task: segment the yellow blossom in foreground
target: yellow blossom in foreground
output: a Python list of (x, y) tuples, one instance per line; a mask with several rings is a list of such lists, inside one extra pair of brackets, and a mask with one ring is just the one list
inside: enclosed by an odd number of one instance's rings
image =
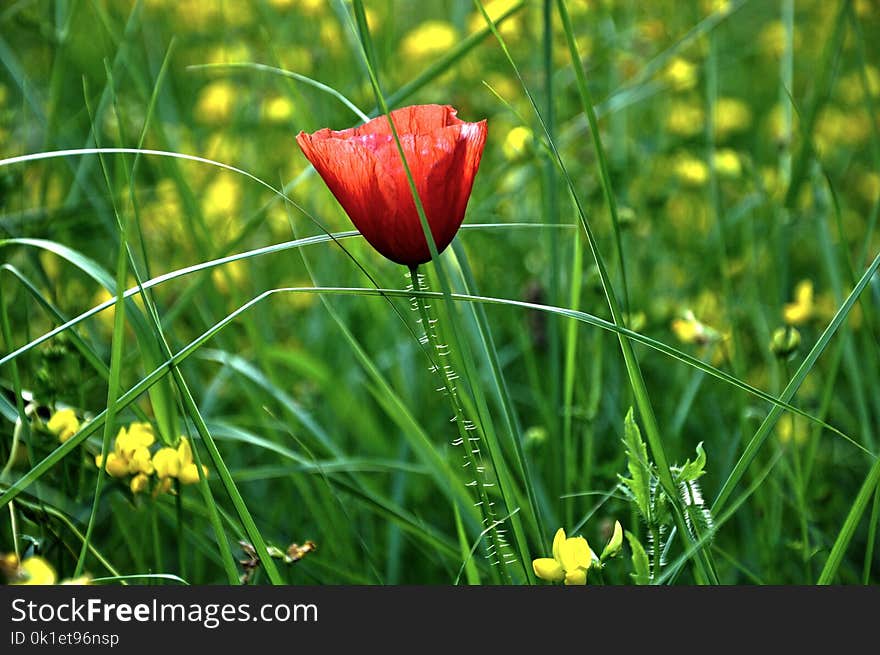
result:
[(139, 473), (132, 478), (130, 484), (130, 488), (133, 494), (141, 493), (146, 490), (149, 484), (149, 477), (143, 473)]
[(458, 33), (450, 23), (442, 21), (428, 21), (419, 25), (404, 38), (401, 44), (401, 54), (412, 59), (432, 58), (440, 55), (451, 49), (458, 42)]
[(808, 321), (813, 316), (814, 300), (814, 290), (812, 281), (808, 280), (803, 280), (795, 287), (795, 298), (793, 302), (785, 304), (783, 311), (783, 317), (785, 322), (790, 325), (799, 325)]
[(151, 426), (145, 423), (132, 423), (127, 430), (124, 426), (118, 431), (114, 444), (114, 450), (107, 455), (106, 459), (100, 454), (95, 457), (96, 466), (105, 468), (106, 472), (113, 477), (124, 477), (125, 475), (142, 473), (148, 475), (154, 473), (154, 467), (148, 447), (154, 443), (154, 438)]
[[(180, 463), (180, 469), (178, 477), (179, 481), (185, 485), (198, 483), (199, 479), (199, 475), (197, 467), (193, 460), (193, 455), (190, 443), (186, 437), (181, 437), (181, 441), (177, 450)], [(202, 471), (205, 478), (208, 474), (208, 470), (206, 466), (202, 464)]]
[(564, 530), (560, 528), (555, 535), (552, 548), (553, 558), (540, 558), (533, 560), (533, 568), (535, 575), (541, 579), (551, 582), (563, 582), (567, 585), (585, 585), (587, 580), (587, 573), (593, 562), (593, 554), (586, 540), (582, 537), (567, 538)]
[[(53, 585), (57, 583), (57, 575), (54, 569), (46, 560), (39, 556), (31, 556), (20, 562), (18, 556), (14, 553), (0, 555), (0, 571), (11, 585)], [(86, 585), (91, 584), (92, 577), (87, 574), (77, 578), (64, 580), (57, 584), (66, 585)]]
[(87, 574), (74, 578), (62, 580), (59, 584), (65, 586), (75, 586), (92, 585), (92, 576)]
[(61, 443), (65, 442), (79, 430), (80, 424), (73, 409), (66, 408), (57, 411), (52, 415), (46, 425), (47, 429), (51, 432), (56, 435)]
[(157, 477), (161, 479), (168, 478), (177, 478), (180, 472), (180, 458), (176, 449), (168, 447), (163, 447), (156, 452), (153, 456), (153, 463)]
[[(153, 458), (156, 475), (162, 480), (173, 478), (177, 478), (181, 484), (188, 485), (197, 483), (199, 479), (199, 473), (196, 465), (193, 460), (193, 455), (191, 446), (187, 437), (182, 437), (177, 449), (165, 447), (156, 452)], [(208, 473), (207, 467), (202, 465), (203, 476), (207, 477)]]
[(41, 557), (37, 556), (32, 556), (22, 561), (18, 569), (17, 579), (10, 581), (10, 584), (17, 585), (52, 585), (56, 583), (57, 579), (56, 573), (52, 566)]

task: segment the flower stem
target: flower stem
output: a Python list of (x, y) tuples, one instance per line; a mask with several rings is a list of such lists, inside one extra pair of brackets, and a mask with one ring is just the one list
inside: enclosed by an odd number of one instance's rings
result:
[(438, 357), (436, 361), (432, 358), (430, 370), (442, 380), (442, 386), (438, 389), (448, 398), (454, 414), (453, 419), (460, 435), (451, 443), (463, 449), (464, 466), (474, 478), (465, 484), (475, 489), (478, 498), (476, 505), (480, 510), (483, 529), (490, 528), (488, 534), (490, 542), (486, 550), (487, 559), (494, 565), (499, 565), (502, 580), (507, 583), (513, 582), (506, 566), (516, 561), (504, 536), (504, 530), (499, 530), (497, 516), (488, 489), (496, 485), (491, 481), (484, 465), (477, 426), (465, 416), (465, 412), (455, 381), (458, 377), (451, 364), (441, 364), (443, 360), (451, 356), (449, 345), (442, 343), (437, 326), (437, 319), (431, 317), (428, 311), (430, 307), (419, 293), (427, 291), (424, 278), (418, 271), (418, 265), (408, 271), (409, 290), (416, 292), (410, 299), (412, 310), (419, 314), (418, 321), (424, 331), (420, 338), (422, 345), (431, 347)]

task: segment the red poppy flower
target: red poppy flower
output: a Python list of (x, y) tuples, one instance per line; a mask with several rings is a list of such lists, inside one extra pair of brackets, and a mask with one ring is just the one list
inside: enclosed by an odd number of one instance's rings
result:
[[(387, 119), (384, 115), (357, 127), (340, 131), (324, 128), (312, 134), (300, 133), (297, 137), (298, 144), (361, 233), (378, 252), (397, 263), (413, 266), (429, 261), (431, 257), (402, 162)], [(451, 106), (423, 105), (398, 109), (391, 113), (438, 251), (442, 252), (452, 240), (462, 222), (487, 135), (486, 121), (471, 123), (460, 120)]]

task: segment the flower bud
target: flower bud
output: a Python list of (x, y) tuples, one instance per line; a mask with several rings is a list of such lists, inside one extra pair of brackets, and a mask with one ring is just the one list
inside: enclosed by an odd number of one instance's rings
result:
[(602, 561), (615, 557), (620, 551), (622, 547), (623, 535), (622, 527), (619, 521), (615, 521), (613, 532), (610, 540), (602, 552), (600, 559)]
[(780, 359), (785, 359), (793, 355), (799, 349), (801, 338), (799, 331), (796, 328), (789, 326), (777, 328), (773, 333), (770, 344), (771, 351)]

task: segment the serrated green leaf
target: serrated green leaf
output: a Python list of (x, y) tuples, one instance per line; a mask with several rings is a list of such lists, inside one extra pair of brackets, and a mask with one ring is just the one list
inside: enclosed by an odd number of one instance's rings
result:
[(699, 539), (712, 531), (714, 523), (711, 512), (705, 503), (699, 484), (692, 481), (682, 481), (680, 485), (681, 499), (685, 514), (685, 518), (688, 529), (695, 539)]
[(652, 475), (645, 442), (642, 439), (640, 430), (633, 417), (633, 409), (630, 408), (625, 418), (624, 443), (626, 447), (627, 465), (630, 477), (620, 476), (621, 481), (625, 486), (644, 519), (650, 523), (651, 515), (651, 479)]
[(677, 482), (693, 482), (706, 473), (705, 469), (707, 458), (705, 451), (703, 447), (703, 442), (700, 442), (696, 447), (697, 456), (696, 460), (692, 463), (689, 458), (682, 467), (677, 475)]
[(651, 579), (649, 558), (644, 548), (635, 535), (628, 531), (624, 532), (632, 553), (633, 572), (630, 575), (636, 585), (645, 585), (650, 584)]

